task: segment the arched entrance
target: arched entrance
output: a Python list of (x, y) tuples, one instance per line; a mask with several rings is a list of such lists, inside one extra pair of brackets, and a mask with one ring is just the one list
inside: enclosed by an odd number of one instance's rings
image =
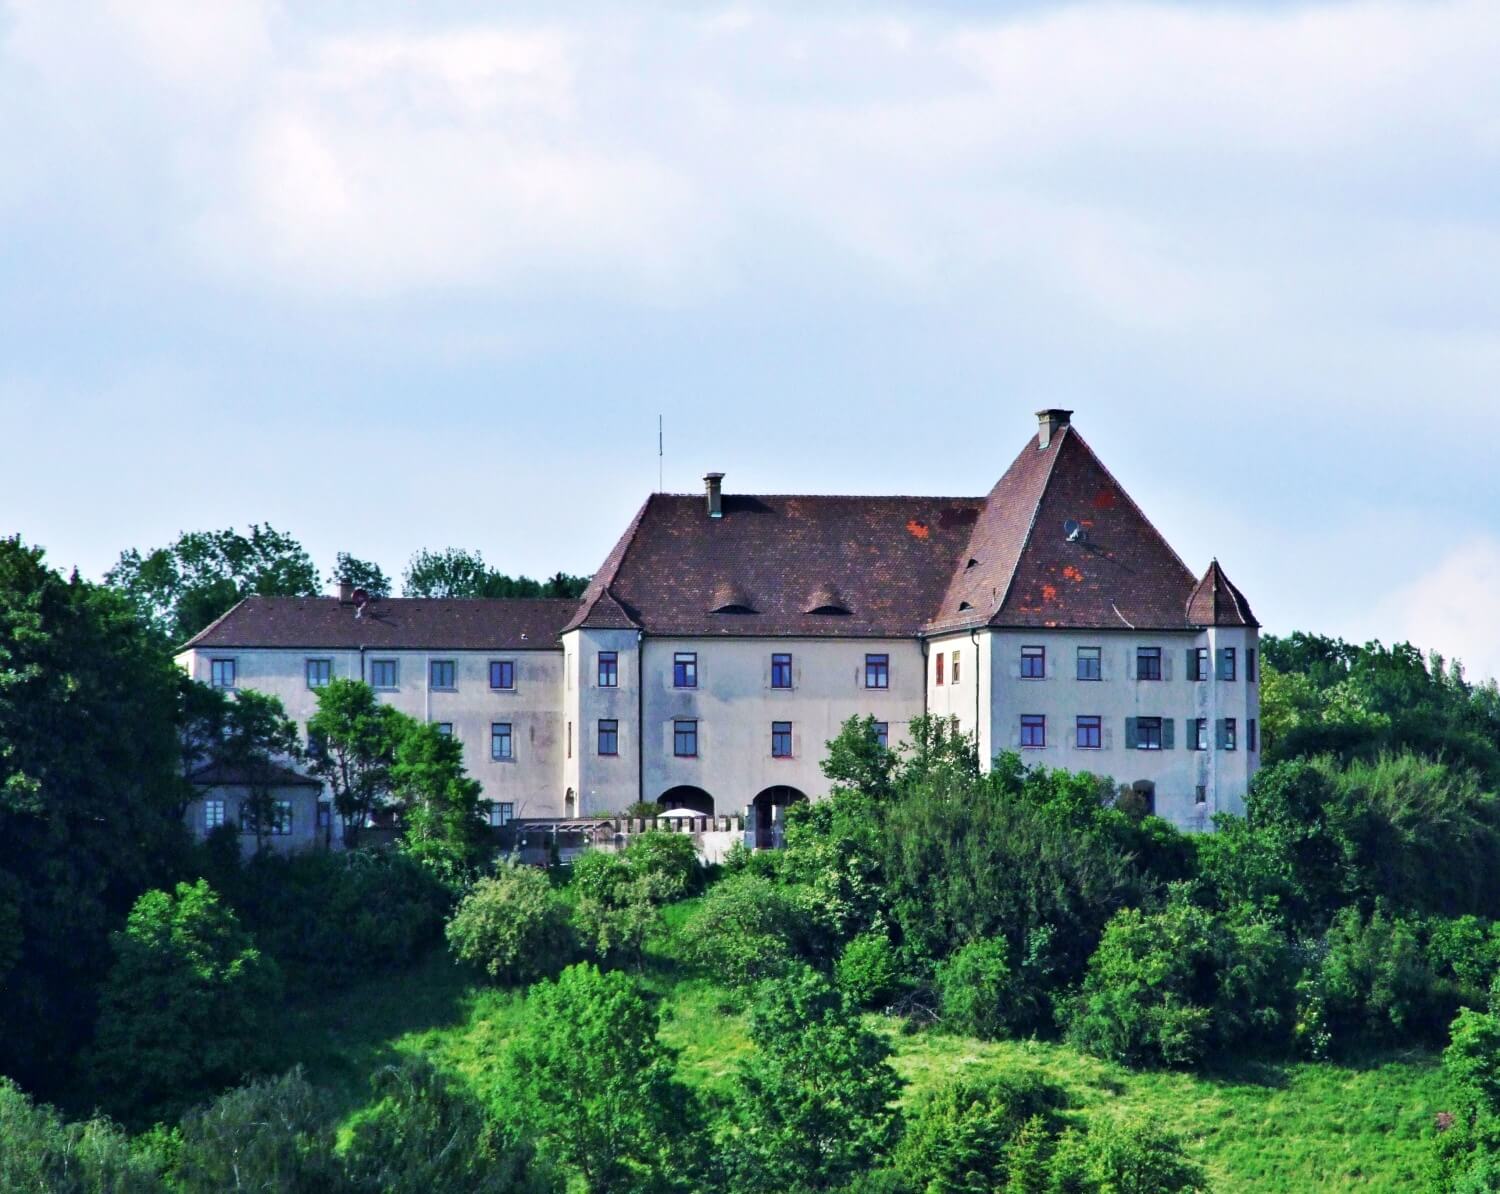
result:
[(680, 785), (669, 789), (659, 796), (657, 802), (663, 810), (689, 809), (707, 816), (714, 815), (714, 801), (711, 795), (700, 788), (688, 785)]
[(752, 809), (755, 849), (778, 848), (783, 844), (782, 831), (784, 811), (787, 805), (808, 800), (806, 794), (790, 786), (779, 785), (763, 789), (752, 801)]

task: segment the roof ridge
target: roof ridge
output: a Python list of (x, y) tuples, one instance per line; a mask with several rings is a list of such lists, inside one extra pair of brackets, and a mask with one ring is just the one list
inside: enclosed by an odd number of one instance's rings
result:
[[(1011, 563), (1005, 586), (985, 618), (987, 624), (1004, 608), (1013, 587), (1019, 568), (1033, 537), (1040, 512), (1053, 478), (1067, 437), (1073, 431), (1070, 423), (1060, 429), (1055, 450), (1047, 467), (1047, 474), (1037, 494), (1025, 534)], [(1040, 440), (1039, 433), (1034, 439)], [(1032, 443), (1028, 439), (1027, 448)]]
[(1114, 474), (1091, 447), (1080, 433), (1076, 433), (1070, 424), (1066, 430), (1074, 432), (1080, 444), (1137, 514), (1164, 545), (1173, 558), (1188, 576), (1192, 576), (1193, 572), (1178, 553), (1171, 543), (1160, 531)]
[(234, 603), (231, 607), (197, 632), (186, 642), (177, 648), (174, 654), (191, 648), (201, 639), (215, 629), (232, 614), (253, 597), (260, 597), (260, 594), (247, 594)]
[(614, 580), (653, 500), (661, 495), (653, 492), (643, 502), (619, 539), (611, 550), (579, 600), (578, 608), (574, 615), (561, 629), (559, 636), (584, 626), (603, 596), (607, 594), (633, 627), (639, 628), (639, 623), (611, 591)]

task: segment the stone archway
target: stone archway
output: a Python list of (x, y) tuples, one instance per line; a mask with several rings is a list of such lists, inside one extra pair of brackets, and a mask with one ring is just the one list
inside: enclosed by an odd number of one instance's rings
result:
[(782, 832), (783, 816), (785, 806), (799, 802), (807, 802), (808, 798), (801, 790), (785, 785), (776, 785), (763, 790), (755, 796), (751, 806), (755, 849), (778, 848), (783, 844)]
[(712, 796), (703, 789), (689, 785), (679, 785), (665, 791), (658, 797), (657, 802), (663, 810), (688, 809), (709, 817), (714, 814), (714, 801)]

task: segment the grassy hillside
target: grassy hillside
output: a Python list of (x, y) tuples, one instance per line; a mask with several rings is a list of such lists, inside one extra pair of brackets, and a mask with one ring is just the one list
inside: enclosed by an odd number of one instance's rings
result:
[[(909, 1098), (957, 1073), (1024, 1067), (1039, 1068), (1067, 1090), (1078, 1110), (1094, 1113), (1145, 1112), (1184, 1137), (1192, 1155), (1209, 1169), (1218, 1191), (1407, 1191), (1421, 1187), (1427, 1148), (1423, 1138), (1445, 1101), (1436, 1055), (1419, 1052), (1385, 1055), (1356, 1066), (1246, 1062), (1229, 1071), (1204, 1074), (1138, 1073), (1092, 1059), (1065, 1045), (1036, 1042), (989, 1043), (932, 1032), (903, 1034), (897, 1021), (874, 1019), (891, 1037)], [(287, 1059), (303, 1061), (314, 1080), (336, 1090), (350, 1112), (363, 1103), (370, 1069), (405, 1052), (423, 1051), (466, 1078), (484, 1098), (498, 1097), (496, 1077), (506, 1041), (525, 1012), (523, 996), (478, 985), (439, 953), (412, 972), (344, 992), (292, 1013)], [(706, 1089), (723, 1081), (747, 1045), (743, 1021), (724, 992), (702, 980), (678, 974), (670, 959), (659, 957), (649, 979), (664, 998), (664, 1037), (681, 1052), (686, 1079)]]

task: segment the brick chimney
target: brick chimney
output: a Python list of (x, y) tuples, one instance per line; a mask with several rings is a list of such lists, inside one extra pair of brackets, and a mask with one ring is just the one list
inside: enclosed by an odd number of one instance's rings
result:
[(1069, 425), (1073, 411), (1055, 408), (1038, 411), (1037, 415), (1039, 422), (1038, 445), (1039, 449), (1046, 449), (1059, 431)]
[(340, 579), (339, 584), (339, 601), (343, 604), (347, 605), (353, 603), (353, 599), (354, 585), (349, 580)]
[(710, 518), (722, 518), (722, 482), (725, 474), (718, 472), (710, 472), (704, 476), (706, 495), (707, 511)]

